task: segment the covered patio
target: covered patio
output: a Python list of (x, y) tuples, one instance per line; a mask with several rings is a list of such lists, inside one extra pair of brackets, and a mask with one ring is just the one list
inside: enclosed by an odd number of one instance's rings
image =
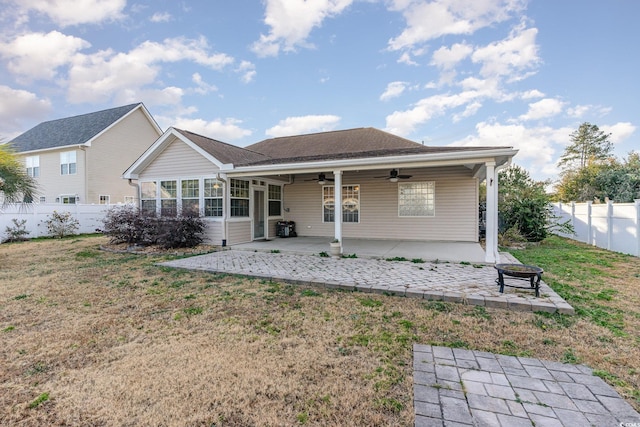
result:
[[(425, 261), (437, 261), (480, 263), (485, 263), (485, 251), (479, 243), (471, 242), (425, 241), (416, 241), (381, 239), (367, 239), (345, 238), (342, 243), (343, 253), (346, 256), (355, 254), (359, 258), (365, 258), (388, 259), (392, 258), (421, 259)], [(266, 252), (276, 252), (306, 255), (316, 255), (323, 252), (329, 252), (329, 247), (332, 237), (297, 237), (281, 238), (277, 237), (269, 240), (258, 240), (247, 243), (232, 245), (231, 249)]]

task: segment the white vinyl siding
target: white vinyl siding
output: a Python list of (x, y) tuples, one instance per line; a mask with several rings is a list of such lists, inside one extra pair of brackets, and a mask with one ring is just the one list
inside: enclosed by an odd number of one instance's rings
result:
[(157, 177), (182, 175), (186, 170), (192, 176), (203, 176), (210, 175), (218, 169), (214, 164), (183, 142), (181, 140), (175, 139), (168, 147), (164, 149), (140, 175), (140, 179), (152, 179)]
[[(472, 177), (471, 169), (460, 166), (419, 169), (403, 169), (401, 173), (411, 175), (413, 178), (394, 183), (373, 177), (384, 175), (384, 171), (343, 172), (343, 185), (359, 185), (360, 197), (359, 223), (343, 222), (343, 236), (356, 238), (417, 240), (422, 241), (478, 241), (478, 180)], [(296, 177), (296, 183), (284, 187), (283, 199), (290, 211), (285, 214), (285, 219), (295, 221), (298, 236), (334, 236), (334, 223), (323, 222), (322, 209), (318, 202), (322, 199), (322, 187), (313, 181), (307, 182), (303, 180), (317, 177), (311, 175)], [(435, 198), (436, 204), (435, 215), (431, 217), (398, 217), (398, 184), (402, 183), (434, 181), (435, 185)]]

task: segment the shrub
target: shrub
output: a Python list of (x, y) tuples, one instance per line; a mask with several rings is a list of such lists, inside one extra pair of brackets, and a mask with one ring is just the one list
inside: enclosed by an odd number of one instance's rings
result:
[(111, 243), (123, 243), (145, 245), (156, 244), (166, 249), (184, 247), (194, 247), (203, 241), (202, 235), (206, 226), (201, 218), (192, 216), (172, 217), (157, 217), (146, 214), (131, 206), (124, 206), (110, 209), (103, 221), (104, 227), (101, 232), (111, 237)]
[(149, 236), (154, 234), (153, 230), (150, 230), (151, 226), (151, 218), (144, 216), (137, 208), (128, 205), (111, 208), (108, 212), (103, 220), (104, 228), (99, 231), (111, 238), (111, 243), (124, 243), (133, 244), (152, 243), (147, 241)]
[(187, 247), (194, 247), (203, 241), (202, 237), (205, 227), (203, 220), (199, 217), (191, 216), (184, 216), (182, 217), (160, 218), (158, 221), (158, 225), (156, 239), (156, 243), (165, 249)]
[(26, 219), (20, 220), (13, 218), (12, 221), (14, 225), (6, 227), (5, 232), (7, 237), (2, 241), (3, 243), (10, 242), (14, 242), (27, 240), (26, 236), (31, 232), (27, 231), (25, 225), (27, 221)]
[(69, 235), (75, 234), (80, 225), (78, 220), (74, 218), (70, 212), (60, 212), (54, 211), (44, 222), (49, 234), (57, 238), (62, 238)]

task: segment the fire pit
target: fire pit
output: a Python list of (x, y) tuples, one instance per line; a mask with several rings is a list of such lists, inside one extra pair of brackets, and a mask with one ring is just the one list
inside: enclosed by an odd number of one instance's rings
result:
[[(495, 267), (498, 272), (498, 278), (496, 282), (500, 287), (499, 291), (503, 294), (505, 286), (524, 289), (531, 289), (535, 290), (535, 296), (539, 298), (539, 288), (543, 269), (537, 266), (518, 264), (496, 264)], [(517, 280), (524, 280), (529, 281), (529, 286), (521, 286), (510, 284), (506, 284), (504, 276), (508, 276)]]

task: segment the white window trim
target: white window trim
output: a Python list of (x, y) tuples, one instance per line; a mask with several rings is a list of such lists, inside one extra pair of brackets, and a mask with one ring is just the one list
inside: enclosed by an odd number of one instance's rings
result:
[[(282, 218), (283, 216), (284, 209), (283, 196), (283, 185), (281, 184), (267, 183), (266, 187), (267, 199), (267, 213), (269, 213), (269, 205), (271, 201), (279, 201), (280, 203), (280, 214), (278, 215), (268, 215), (268, 218), (272, 219), (273, 218)], [(269, 186), (273, 186), (281, 188), (280, 189), (280, 198), (278, 199), (271, 199), (270, 196)]]
[(27, 156), (25, 159), (25, 163), (26, 169), (28, 176), (36, 178), (40, 176), (40, 158), (39, 154), (34, 156)]
[[(359, 224), (361, 221), (361, 214), (362, 216), (361, 207), (362, 203), (361, 196), (361, 190), (362, 186), (359, 184), (343, 184), (342, 187), (342, 192), (341, 192), (343, 199), (341, 203), (344, 205), (344, 198), (346, 193), (345, 191), (345, 187), (351, 187), (358, 188), (357, 192), (358, 196), (358, 203), (357, 207), (358, 213), (358, 221), (351, 221), (347, 222), (343, 220), (342, 223), (345, 224)], [(334, 185), (323, 185), (322, 187), (321, 200), (322, 198), (321, 208), (321, 212), (322, 222), (328, 224), (335, 224), (335, 207), (336, 205), (334, 200), (334, 221), (325, 221), (324, 208), (324, 188), (334, 188), (334, 197), (335, 199), (335, 190)], [(343, 214), (344, 212), (344, 206), (343, 207)]]
[[(60, 152), (60, 176), (71, 175), (77, 175), (77, 155), (75, 150), (70, 151)], [(75, 165), (75, 170), (72, 174), (70, 171), (70, 167), (71, 163)], [(67, 164), (67, 173), (62, 173), (62, 166)], [(71, 154), (72, 156), (74, 161), (71, 161)], [(70, 158), (64, 158), (68, 156)]]
[[(399, 183), (398, 184), (397, 200), (398, 210), (398, 218), (432, 218), (436, 216), (436, 201), (435, 197), (436, 193), (436, 185), (435, 181), (421, 181), (417, 182)], [(401, 207), (400, 200), (401, 194), (400, 194), (402, 186), (413, 185), (416, 184), (427, 184), (433, 187), (433, 205), (432, 214), (426, 215), (401, 215)]]

